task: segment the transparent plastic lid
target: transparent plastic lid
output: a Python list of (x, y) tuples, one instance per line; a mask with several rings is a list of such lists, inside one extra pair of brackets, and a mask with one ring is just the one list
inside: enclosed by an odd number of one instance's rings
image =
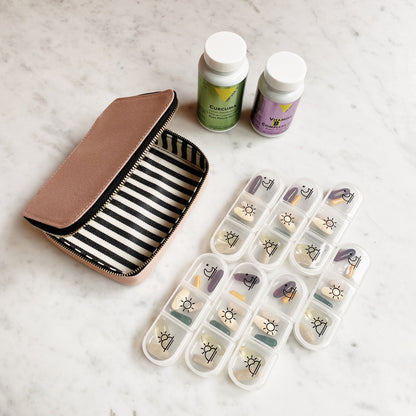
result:
[(196, 259), (172, 294), (147, 332), (143, 340), (142, 346), (144, 353), (149, 360), (158, 365), (163, 366), (170, 365), (177, 361), (193, 333), (203, 320), (210, 309), (213, 301), (217, 298), (228, 278), (228, 267), (225, 261), (214, 254), (208, 253), (200, 256)]
[(349, 218), (352, 218), (356, 213), (358, 209), (362, 202), (362, 195), (356, 186), (351, 184), (347, 182), (343, 182), (338, 184), (329, 191), (326, 196), (325, 200), (326, 204), (333, 208), (340, 213), (345, 215)]
[(319, 186), (310, 179), (306, 178), (300, 178), (290, 185), (286, 190), (282, 198), (284, 202), (302, 211), (307, 215), (314, 210), (317, 205), (322, 202), (322, 197), (323, 193)]

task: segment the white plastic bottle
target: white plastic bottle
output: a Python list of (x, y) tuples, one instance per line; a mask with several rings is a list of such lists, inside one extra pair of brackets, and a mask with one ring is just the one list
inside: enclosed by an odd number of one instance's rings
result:
[(291, 52), (283, 51), (274, 54), (268, 59), (265, 69), (258, 82), (258, 88), (256, 97), (251, 115), (251, 123), (255, 131), (261, 135), (268, 137), (276, 137), (285, 132), (289, 128), (304, 90), (304, 80), (307, 70), (306, 64), (301, 57)]
[(206, 40), (204, 51), (199, 61), (198, 72), (198, 97), (197, 112), (200, 123), (209, 130), (216, 132), (221, 132), (229, 130), (235, 126), (239, 120), (246, 78), (248, 73), (249, 66), (246, 54), (248, 49), (245, 42), (238, 34), (224, 31), (215, 33)]

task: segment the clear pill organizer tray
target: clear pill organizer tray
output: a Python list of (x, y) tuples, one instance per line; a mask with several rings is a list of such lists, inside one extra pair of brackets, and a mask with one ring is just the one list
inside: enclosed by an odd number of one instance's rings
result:
[(362, 248), (354, 244), (346, 243), (341, 245), (332, 260), (329, 266), (319, 278), (299, 318), (294, 327), (294, 335), (298, 342), (303, 346), (311, 350), (319, 350), (327, 346), (332, 340), (338, 326), (370, 265), (369, 256)]
[(293, 244), (303, 231), (306, 225), (315, 212), (317, 207), (322, 201), (322, 192), (318, 186), (309, 179), (305, 178), (300, 178), (288, 187), (283, 197), (272, 209), (265, 223), (257, 233), (248, 251), (250, 261), (268, 271), (275, 270), (285, 259), (289, 251)]
[(266, 278), (261, 269), (250, 263), (240, 263), (234, 268), (229, 280), (225, 283), (224, 290), (207, 315), (201, 326), (195, 333), (185, 353), (185, 359), (188, 366), (195, 374), (202, 376), (208, 376), (218, 374), (224, 366), (233, 350), (236, 342), (252, 317), (257, 301), (268, 285)]
[(215, 254), (207, 253), (198, 257), (188, 271), (147, 332), (143, 340), (142, 346), (144, 353), (149, 360), (158, 365), (163, 366), (170, 365), (177, 361), (193, 332), (205, 315), (211, 308), (211, 304), (215, 300), (228, 277), (228, 267), (225, 261)]
[(291, 332), (293, 325), (304, 305), (307, 297), (307, 288), (302, 279), (294, 275), (284, 274), (273, 279), (267, 286), (266, 292), (262, 297), (245, 332), (233, 353), (228, 366), (229, 376), (236, 385), (246, 390), (254, 390), (263, 385), (275, 362), (281, 349), (285, 344)]
[(211, 250), (215, 253), (221, 256), (230, 262), (238, 261), (244, 254), (256, 231), (260, 228), (271, 209), (283, 191), (284, 185), (275, 172), (268, 170), (262, 170), (253, 176), (235, 201), (214, 233), (210, 241)]
[(290, 251), (290, 261), (297, 271), (307, 276), (315, 276), (320, 274), (333, 254), (337, 244), (349, 225), (356, 213), (362, 201), (362, 196), (356, 187), (347, 183), (341, 183), (329, 191), (321, 204), (318, 208), (317, 212), (309, 222), (303, 234), (297, 241), (294, 248)]

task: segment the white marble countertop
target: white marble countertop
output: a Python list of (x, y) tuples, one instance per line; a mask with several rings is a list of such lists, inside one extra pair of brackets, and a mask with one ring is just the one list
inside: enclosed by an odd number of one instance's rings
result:
[[(0, 80), (0, 146), (2, 159), (0, 317), (0, 415), (173, 415), (216, 414), (239, 415), (267, 414), (410, 415), (416, 411), (416, 334), (415, 305), (416, 281), (411, 259), (414, 255), (416, 150), (413, 118), (416, 109), (415, 6), (411, 1), (211, 1), (94, 1), (0, 1)], [(142, 337), (185, 271), (198, 255), (209, 250), (209, 238), (238, 191), (254, 172), (263, 167), (275, 168), (287, 184), (299, 177), (310, 176), (327, 189), (343, 179), (356, 184), (364, 195), (364, 204), (343, 240), (357, 243), (369, 251), (373, 264), (330, 346), (321, 352), (306, 351), (291, 337), (263, 389), (249, 393), (238, 389), (225, 373), (203, 380), (189, 371), (182, 359), (172, 367), (160, 368), (147, 361), (141, 349)], [(176, 89), (181, 106), (169, 127), (194, 141), (206, 153), (211, 166), (209, 183), (204, 193), (153, 274), (141, 285), (127, 288), (97, 274), (52, 247), (21, 215), (24, 206), (83, 136), (98, 115), (113, 99), (168, 88)], [(214, 134), (202, 128), (196, 120), (197, 63), (207, 36), (219, 30), (237, 31), (247, 42), (250, 67), (240, 125), (225, 134)], [(280, 139), (268, 140), (254, 133), (248, 121), (258, 78), (268, 57), (277, 50), (291, 50), (303, 56), (308, 65), (306, 89), (291, 129)]]

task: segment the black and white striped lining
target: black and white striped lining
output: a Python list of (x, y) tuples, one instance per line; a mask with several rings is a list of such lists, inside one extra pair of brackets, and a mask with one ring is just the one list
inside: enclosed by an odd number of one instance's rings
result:
[(203, 154), (190, 143), (166, 130), (159, 139), (157, 144), (153, 146), (138, 167), (113, 198), (99, 214), (72, 236), (56, 238), (72, 251), (105, 269), (122, 274), (127, 274), (135, 270), (148, 260), (169, 235), (174, 225), (181, 217), (185, 209), (193, 198), (207, 169), (207, 162)]

